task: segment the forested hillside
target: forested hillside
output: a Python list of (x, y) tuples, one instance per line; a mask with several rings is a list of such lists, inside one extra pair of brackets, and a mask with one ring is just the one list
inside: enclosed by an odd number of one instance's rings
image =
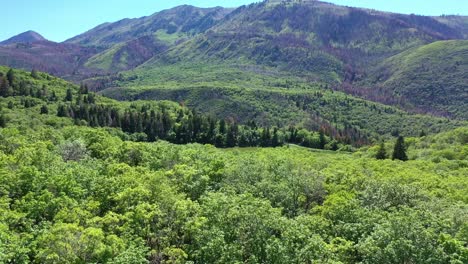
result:
[(468, 86), (466, 81), (468, 78), (468, 41), (459, 40), (453, 41), (444, 41), (436, 42), (407, 51), (392, 57), (382, 62), (371, 76), (372, 82), (377, 85), (380, 85), (404, 100), (416, 106), (427, 109), (431, 108), (443, 114), (462, 119), (468, 119)]
[[(183, 126), (193, 124), (194, 112), (176, 103), (147, 101), (119, 102), (89, 92), (84, 85), (80, 87), (40, 72), (25, 72), (1, 67), (0, 101), (0, 263), (370, 263), (468, 263), (468, 221), (468, 184), (466, 180), (468, 164), (468, 126), (460, 127), (440, 134), (406, 138), (403, 150), (407, 152), (410, 161), (390, 160), (395, 139), (387, 139), (384, 145), (388, 159), (379, 160), (375, 158), (378, 146), (366, 147), (354, 152), (318, 150), (287, 144), (273, 148), (216, 148), (211, 144), (173, 144), (159, 138), (150, 139), (142, 123), (160, 115), (161, 121), (155, 128), (160, 128), (166, 118), (176, 138), (187, 138), (176, 134), (195, 130)], [(222, 120), (214, 120), (216, 131), (220, 132)], [(321, 133), (308, 132), (312, 138), (316, 136), (320, 142)], [(226, 130), (234, 126), (226, 119)], [(267, 129), (258, 125), (259, 134)]]

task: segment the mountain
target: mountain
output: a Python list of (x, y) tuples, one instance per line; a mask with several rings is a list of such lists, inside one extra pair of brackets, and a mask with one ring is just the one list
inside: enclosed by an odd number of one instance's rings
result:
[(43, 41), (47, 41), (45, 38), (38, 33), (33, 31), (27, 31), (25, 32), (20, 34), (12, 37), (4, 41), (0, 42), (0, 45), (6, 45), (20, 43), (31, 43)]
[(329, 82), (342, 82), (349, 68), (356, 72), (365, 68), (371, 63), (414, 47), (441, 40), (464, 38), (462, 33), (429, 17), (404, 15), (378, 12), (370, 10), (344, 7), (316, 1), (285, 2), (279, 1), (266, 1), (261, 3), (239, 8), (205, 33), (176, 47), (166, 54), (164, 60), (169, 61), (194, 60), (246, 60), (250, 63), (275, 67), (281, 70), (307, 75), (314, 79)]
[[(299, 96), (302, 102), (308, 102), (308, 93), (325, 88), (339, 90), (357, 97), (396, 106), (405, 111), (416, 113), (428, 113), (465, 119), (464, 109), (466, 76), (463, 71), (466, 61), (464, 41), (447, 41), (453, 39), (463, 39), (463, 33), (457, 29), (430, 17), (389, 13), (357, 8), (344, 7), (317, 1), (286, 2), (268, 1), (239, 8), (229, 14), (206, 32), (198, 35), (155, 56), (133, 70), (122, 73), (121, 78), (112, 78), (103, 93), (115, 98), (124, 99), (138, 98), (153, 99), (167, 99), (183, 102), (199, 110), (244, 121), (252, 118), (270, 124), (283, 123), (310, 124), (310, 115), (316, 115), (337, 127), (346, 126), (346, 121), (352, 120), (363, 129), (386, 125), (362, 121), (372, 119), (372, 114), (366, 114), (355, 120), (359, 113), (348, 111), (342, 121), (338, 121), (341, 115), (331, 108), (348, 104), (338, 98), (328, 109), (298, 104), (307, 109), (298, 109), (284, 98), (284, 89)], [(434, 50), (424, 48), (432, 43), (449, 43), (451, 49), (439, 54), (430, 62), (441, 79), (436, 89), (431, 78), (420, 77), (416, 89), (410, 87), (418, 72), (424, 74), (423, 70), (415, 71), (413, 66), (422, 63), (421, 58), (414, 54), (411, 68), (400, 60), (419, 49), (424, 50), (426, 59), (438, 53)], [(392, 70), (396, 71), (391, 83), (384, 80), (383, 74)], [(405, 77), (405, 82), (396, 83), (400, 75)], [(442, 88), (443, 79), (451, 86)], [(252, 98), (247, 100), (241, 95), (249, 94)], [(280, 114), (277, 105), (281, 105), (284, 112)], [(450, 68), (456, 66), (457, 74)], [(431, 90), (432, 96), (423, 91)], [(327, 105), (323, 101), (319, 106)], [(102, 88), (103, 80), (98, 87)], [(444, 45), (436, 44), (431, 47)]]
[(211, 8), (199, 8), (187, 5), (183, 5), (156, 13), (150, 16), (133, 19), (124, 19), (114, 23), (106, 23), (77, 36), (65, 41), (65, 43), (70, 43), (91, 46), (103, 46), (108, 47), (112, 45), (122, 43), (150, 35), (167, 42), (174, 42), (175, 40), (187, 38), (192, 35), (205, 32), (208, 29), (232, 10), (219, 7)]
[(96, 75), (99, 71), (93, 70), (92, 72), (83, 67), (84, 63), (91, 57), (102, 50), (92, 47), (84, 47), (72, 44), (57, 43), (49, 41), (40, 41), (31, 43), (19, 43), (0, 46), (0, 64), (29, 70), (34, 69), (48, 72), (57, 76), (65, 77), (70, 80), (78, 81)]
[[(27, 46), (9, 45), (0, 48), (0, 63), (25, 69), (38, 68), (77, 82), (85, 82), (94, 90), (121, 100), (144, 98), (173, 100), (221, 118), (229, 118), (241, 122), (255, 121), (265, 125), (300, 125), (310, 129), (318, 129), (323, 126), (338, 131), (355, 126), (360, 133), (376, 136), (380, 133), (389, 137), (393, 130), (402, 130), (414, 136), (418, 131), (403, 127), (388, 128), (417, 119), (414, 114), (431, 114), (444, 117), (466, 119), (464, 104), (466, 76), (464, 72), (466, 27), (465, 17), (451, 16), (433, 17), (397, 14), (373, 10), (340, 6), (323, 2), (305, 0), (301, 1), (265, 1), (233, 9), (180, 6), (145, 17), (103, 24), (63, 43), (33, 44)], [(405, 121), (392, 117), (379, 119), (374, 113), (376, 107), (380, 112), (390, 111), (408, 117)], [(450, 50), (445, 50), (438, 43), (449, 43)], [(430, 64), (418, 68), (428, 60)]]

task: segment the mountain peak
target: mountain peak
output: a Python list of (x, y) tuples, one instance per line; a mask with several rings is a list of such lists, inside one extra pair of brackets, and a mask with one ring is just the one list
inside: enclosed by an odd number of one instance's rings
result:
[(30, 43), (35, 42), (44, 41), (48, 40), (43, 37), (43, 36), (36, 32), (31, 30), (27, 31), (12, 37), (2, 42), (0, 42), (1, 45), (5, 45), (17, 43)]

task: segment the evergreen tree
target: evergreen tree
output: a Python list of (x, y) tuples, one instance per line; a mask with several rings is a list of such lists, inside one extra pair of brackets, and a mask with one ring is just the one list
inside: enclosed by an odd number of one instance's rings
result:
[(324, 149), (326, 144), (326, 139), (323, 131), (321, 129), (319, 132), (319, 149)]
[(228, 133), (227, 131), (226, 142), (226, 146), (229, 147), (235, 147), (237, 144), (238, 129), (238, 125), (234, 123), (229, 128)]
[(69, 87), (69, 89), (67, 89), (66, 94), (65, 101), (72, 101), (73, 99), (72, 91)]
[(10, 68), (8, 72), (7, 73), (7, 79), (10, 85), (13, 86), (14, 84), (15, 79), (15, 75), (13, 69)]
[(264, 128), (262, 132), (260, 145), (263, 147), (266, 147), (271, 146), (271, 137), (270, 130), (267, 126), (267, 128)]
[(384, 142), (382, 141), (379, 146), (379, 148), (376, 154), (375, 158), (381, 160), (382, 160), (387, 158), (387, 154), (386, 153)]
[(57, 111), (57, 116), (60, 117), (68, 117), (68, 114), (66, 109), (64, 105), (59, 105)]
[(88, 103), (90, 104), (94, 104), (95, 102), (95, 98), (93, 93), (91, 93), (85, 92), (88, 93), (87, 100)]
[(399, 136), (397, 140), (395, 145), (393, 154), (392, 158), (393, 160), (398, 159), (398, 160), (407, 161), (408, 159), (405, 146), (404, 139), (402, 136)]
[(31, 77), (35, 79), (38, 79), (39, 77), (37, 71), (34, 69), (32, 69), (31, 73)]
[(0, 114), (0, 127), (2, 128), (6, 127), (6, 119), (4, 115), (2, 114)]
[(9, 82), (7, 78), (3, 77), (2, 77), (0, 81), (0, 95), (1, 97), (5, 97), (9, 96)]
[(278, 130), (275, 126), (272, 139), (272, 143), (271, 143), (273, 147), (277, 147), (281, 145), (281, 144), (278, 133)]
[(49, 113), (47, 105), (43, 105), (40, 110), (40, 113), (43, 114), (48, 114)]
[(219, 133), (221, 134), (225, 134), (226, 132), (226, 123), (224, 119), (222, 119), (219, 124)]
[(49, 99), (51, 101), (57, 101), (57, 97), (55, 91), (52, 91), (52, 93)]
[(85, 84), (81, 83), (79, 91), (80, 94), (88, 94), (88, 86)]

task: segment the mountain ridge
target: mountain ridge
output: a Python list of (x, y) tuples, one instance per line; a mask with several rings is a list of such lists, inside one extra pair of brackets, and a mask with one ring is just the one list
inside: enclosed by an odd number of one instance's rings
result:
[(30, 43), (44, 41), (48, 41), (48, 40), (38, 33), (34, 31), (30, 30), (25, 32), (24, 32), (14, 36), (8, 39), (1, 42), (0, 41), (0, 45), (5, 45), (21, 43)]

